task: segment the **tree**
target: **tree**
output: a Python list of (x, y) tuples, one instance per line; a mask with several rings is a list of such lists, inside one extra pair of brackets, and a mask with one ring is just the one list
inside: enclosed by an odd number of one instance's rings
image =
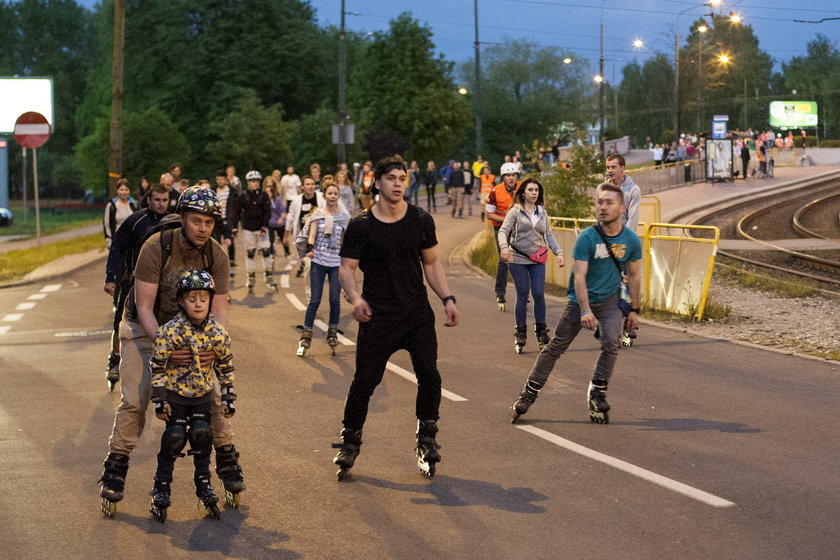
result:
[[(539, 47), (530, 42), (505, 39), (504, 44), (485, 48), (482, 53), (481, 116), (485, 157), (496, 160), (518, 149), (526, 149), (534, 139), (548, 141), (554, 128), (566, 122), (582, 128), (596, 116), (589, 98), (593, 90), (587, 77), (589, 67), (571, 54), (554, 47)], [(474, 89), (474, 62), (463, 64), (462, 75), (470, 90)], [(567, 56), (574, 61), (569, 64), (563, 62)]]
[(549, 173), (542, 173), (539, 178), (545, 190), (546, 201), (546, 208), (550, 216), (574, 218), (585, 218), (593, 216), (593, 201), (590, 193), (598, 184), (598, 174), (603, 171), (603, 162), (600, 157), (597, 145), (588, 145), (586, 133), (579, 131), (573, 134), (575, 141), (571, 148), (571, 159), (567, 161), (568, 166), (558, 166)]
[[(158, 107), (151, 107), (143, 111), (125, 113), (124, 128), (124, 177), (128, 178), (135, 184), (139, 177), (145, 175), (154, 183), (160, 174), (167, 170), (173, 161), (187, 161), (189, 157), (189, 147), (185, 137), (166, 113)], [(107, 187), (108, 151), (101, 148), (108, 145), (110, 117), (104, 116), (97, 119), (92, 133), (81, 140), (76, 148), (76, 162), (87, 188), (100, 192), (106, 192)]]
[(783, 65), (785, 91), (796, 91), (795, 98), (813, 100), (817, 102), (823, 138), (840, 138), (840, 52), (830, 38), (818, 33), (816, 39), (807, 44), (807, 57), (795, 57), (787, 64)]
[(647, 60), (641, 66), (635, 61), (625, 66), (622, 71), (623, 75), (618, 94), (619, 113), (621, 117), (621, 132), (630, 136), (636, 146), (641, 146), (645, 138), (649, 136), (657, 141), (662, 137), (663, 131), (673, 129), (673, 92), (674, 75), (673, 66), (664, 54), (658, 53), (652, 58)]
[(357, 138), (361, 133), (387, 129), (410, 140), (412, 147), (407, 158), (420, 160), (448, 158), (460, 144), (471, 117), (469, 107), (458, 93), (450, 75), (453, 65), (442, 57), (435, 57), (431, 29), (421, 25), (408, 14), (403, 14), (391, 21), (388, 32), (377, 32), (356, 63), (348, 89), (348, 105), (357, 117)]
[(290, 141), (293, 132), (292, 126), (283, 119), (284, 112), (281, 104), (277, 103), (268, 108), (262, 105), (256, 92), (251, 89), (242, 89), (234, 109), (223, 118), (210, 124), (210, 133), (216, 138), (207, 145), (207, 154), (220, 165), (224, 162), (230, 162), (242, 168), (267, 170), (276, 166), (278, 161), (289, 160), (291, 156)]

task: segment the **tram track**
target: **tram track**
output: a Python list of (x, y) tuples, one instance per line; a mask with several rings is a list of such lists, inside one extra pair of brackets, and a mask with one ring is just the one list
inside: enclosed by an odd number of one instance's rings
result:
[[(713, 204), (701, 209), (692, 216), (691, 223), (717, 226), (721, 232), (721, 239), (743, 239), (762, 246), (767, 250), (740, 251), (736, 249), (718, 250), (718, 255), (741, 264), (767, 271), (772, 275), (791, 275), (817, 284), (816, 290), (827, 295), (840, 296), (840, 248), (829, 241), (840, 239), (840, 222), (835, 221), (840, 207), (840, 173), (832, 176), (797, 182), (789, 186), (760, 193), (749, 193), (736, 199)], [(827, 248), (801, 249), (791, 248), (783, 245), (796, 245), (795, 240), (815, 239), (815, 246)], [(836, 217), (829, 221), (830, 227), (813, 227), (814, 215), (817, 222), (824, 221), (826, 214)]]

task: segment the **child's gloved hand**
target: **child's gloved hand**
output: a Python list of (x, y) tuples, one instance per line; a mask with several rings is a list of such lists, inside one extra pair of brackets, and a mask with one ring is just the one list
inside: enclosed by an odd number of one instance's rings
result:
[(223, 385), (221, 388), (221, 395), (223, 415), (228, 418), (234, 416), (236, 411), (235, 409), (234, 402), (238, 396), (233, 391), (232, 385)]
[(153, 401), (155, 406), (155, 414), (157, 418), (164, 421), (168, 421), (169, 417), (171, 414), (171, 408), (168, 402), (163, 400), (158, 399)]

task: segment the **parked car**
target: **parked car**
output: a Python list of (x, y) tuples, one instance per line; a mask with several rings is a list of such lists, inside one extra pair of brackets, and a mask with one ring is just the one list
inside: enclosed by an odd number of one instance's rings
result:
[(13, 222), (13, 215), (11, 211), (5, 208), (0, 208), (0, 226), (10, 226)]

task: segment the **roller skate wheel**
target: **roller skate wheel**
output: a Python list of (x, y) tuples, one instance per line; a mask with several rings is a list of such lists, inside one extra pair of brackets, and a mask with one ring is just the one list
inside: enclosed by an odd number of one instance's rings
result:
[(225, 504), (237, 510), (240, 506), (240, 497), (239, 493), (230, 492), (226, 490), (225, 493)]
[(331, 346), (331, 355), (334, 356), (336, 355), (336, 350), (335, 346)]
[(110, 380), (108, 380), (107, 383), (109, 391), (109, 392), (113, 392), (115, 387), (116, 383)]
[(150, 508), (150, 512), (155, 520), (161, 523), (165, 522), (167, 518), (167, 508), (162, 508), (156, 507), (153, 502)]
[(434, 477), (436, 470), (436, 464), (423, 461), (422, 459), (418, 458), (418, 466), (422, 474), (428, 478)]
[(520, 413), (514, 412), (511, 421), (511, 423), (516, 423), (516, 422), (520, 417), (522, 415), (518, 414)]
[(609, 414), (606, 412), (597, 412), (591, 411), (589, 416), (592, 423), (603, 424), (609, 424)]
[(338, 470), (336, 475), (339, 482), (343, 480), (347, 477), (349, 473), (349, 469), (343, 467)]
[(297, 356), (301, 357), (305, 357), (306, 351), (306, 347), (300, 346), (299, 346), (297, 350)]
[(209, 505), (205, 505), (205, 508), (209, 517), (215, 520), (220, 520), (220, 510), (216, 504), (211, 504)]
[(117, 502), (113, 502), (109, 500), (102, 498), (101, 501), (101, 510), (105, 517), (113, 518), (117, 510)]
[(518, 354), (522, 354), (523, 350), (523, 346), (517, 344), (516, 346), (515, 344), (515, 352)]

